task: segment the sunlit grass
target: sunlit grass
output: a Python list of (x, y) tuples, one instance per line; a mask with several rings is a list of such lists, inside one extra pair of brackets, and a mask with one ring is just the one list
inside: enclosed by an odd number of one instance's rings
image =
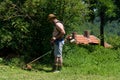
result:
[(109, 75), (105, 76), (92, 74), (82, 74), (79, 69), (81, 68), (79, 67), (65, 67), (62, 69), (64, 70), (59, 73), (45, 72), (48, 70), (49, 72), (50, 68), (51, 67), (44, 67), (42, 71), (36, 70), (29, 71), (23, 70), (19, 68), (12, 68), (8, 66), (0, 66), (0, 73), (1, 77), (0, 75), (0, 80), (119, 80), (120, 78), (119, 76), (114, 76), (110, 75), (109, 77)]
[[(23, 63), (18, 59), (16, 58), (11, 60), (11, 61), (4, 65), (3, 61), (1, 58), (0, 71), (0, 80), (120, 80), (120, 76), (119, 78), (120, 72), (120, 64), (119, 49), (116, 50), (112, 49), (105, 49), (104, 47), (96, 46), (84, 46), (68, 45), (66, 44), (64, 48), (63, 55), (63, 60), (64, 64), (63, 69), (60, 73), (56, 73), (50, 72), (51, 68), (50, 63), (46, 64), (47, 62), (44, 63), (44, 59), (50, 59), (48, 56), (44, 57), (43, 61), (38, 62), (35, 64), (33, 64), (33, 69), (30, 71), (25, 70), (21, 69), (20, 62)], [(16, 64), (20, 64), (18, 65), (16, 67)], [(41, 62), (42, 62), (44, 64), (41, 64)], [(47, 60), (45, 60), (45, 61), (49, 61)]]

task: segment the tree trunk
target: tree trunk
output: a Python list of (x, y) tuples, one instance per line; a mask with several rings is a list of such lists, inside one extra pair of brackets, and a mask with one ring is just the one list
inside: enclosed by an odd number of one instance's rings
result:
[(103, 46), (104, 46), (104, 31), (105, 19), (105, 14), (104, 10), (101, 10), (100, 15), (100, 21), (101, 19), (100, 28), (100, 45)]

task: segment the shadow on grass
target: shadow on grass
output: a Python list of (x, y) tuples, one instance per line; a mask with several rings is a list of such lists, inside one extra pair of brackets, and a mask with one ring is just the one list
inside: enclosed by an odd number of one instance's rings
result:
[(41, 68), (39, 69), (37, 70), (39, 71), (43, 71), (48, 73), (53, 71), (49, 69), (45, 69)]

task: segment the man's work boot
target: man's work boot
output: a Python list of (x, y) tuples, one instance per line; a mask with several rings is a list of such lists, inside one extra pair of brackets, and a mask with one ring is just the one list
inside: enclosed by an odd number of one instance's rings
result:
[(57, 71), (57, 65), (53, 65), (52, 70), (52, 72)]

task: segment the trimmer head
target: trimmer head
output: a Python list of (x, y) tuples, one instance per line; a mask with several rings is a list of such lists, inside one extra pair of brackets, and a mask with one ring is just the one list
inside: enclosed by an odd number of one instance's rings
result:
[(30, 70), (28, 71), (32, 70), (32, 66), (30, 64), (26, 64), (25, 67), (24, 65), (22, 69), (26, 70)]

